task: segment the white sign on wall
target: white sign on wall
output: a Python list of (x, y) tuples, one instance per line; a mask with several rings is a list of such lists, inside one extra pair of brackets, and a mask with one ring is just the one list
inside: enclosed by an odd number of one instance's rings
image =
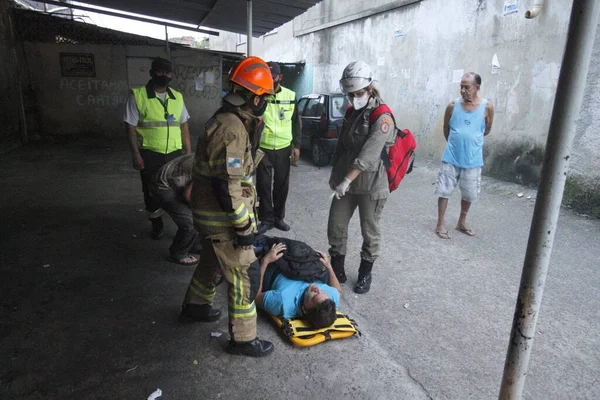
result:
[(515, 13), (519, 12), (518, 11), (519, 0), (505, 0), (504, 5), (504, 9), (503, 14), (504, 16), (509, 15)]
[(460, 83), (461, 81), (461, 79), (464, 74), (464, 69), (458, 69), (453, 71), (452, 79), (452, 83)]
[(492, 59), (492, 67), (491, 74), (499, 74), (501, 70), (501, 68), (497, 54), (494, 54), (493, 58)]
[(200, 73), (195, 79), (194, 82), (196, 92), (197, 91), (203, 91), (204, 89), (204, 73)]

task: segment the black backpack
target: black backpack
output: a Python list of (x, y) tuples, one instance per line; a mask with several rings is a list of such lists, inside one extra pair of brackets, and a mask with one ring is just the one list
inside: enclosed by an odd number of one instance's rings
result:
[(327, 284), (329, 279), (329, 274), (327, 270), (321, 262), (319, 254), (307, 244), (303, 242), (291, 239), (276, 237), (260, 236), (255, 244), (263, 247), (261, 254), (264, 255), (270, 250), (273, 245), (280, 243), (285, 244), (286, 249), (282, 258), (273, 263), (282, 274), (290, 279), (299, 280), (311, 283), (316, 281), (320, 281)]

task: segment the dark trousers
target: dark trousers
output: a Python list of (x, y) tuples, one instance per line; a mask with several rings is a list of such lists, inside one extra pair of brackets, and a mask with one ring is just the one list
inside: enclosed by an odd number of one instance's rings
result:
[(142, 189), (144, 196), (144, 200), (146, 211), (153, 213), (161, 208), (160, 204), (157, 199), (152, 197), (150, 191), (150, 186), (158, 170), (166, 163), (182, 155), (183, 154), (181, 150), (174, 151), (168, 154), (162, 154), (147, 150), (140, 150), (140, 154), (144, 162), (144, 169), (140, 171), (140, 173), (142, 184)]
[(161, 208), (168, 213), (178, 228), (177, 232), (170, 247), (170, 254), (177, 258), (186, 256), (193, 247), (198, 244), (196, 241), (198, 234), (194, 227), (192, 212), (190, 207), (181, 196), (176, 193), (172, 188), (168, 190), (156, 190), (152, 192), (153, 200), (157, 201)]
[(273, 223), (277, 220), (283, 220), (285, 216), (285, 205), (289, 190), (290, 162), (291, 151), (292, 147), (289, 146), (285, 148), (277, 150), (270, 150), (262, 149), (265, 155), (257, 169), (256, 176), (256, 186), (259, 202), (258, 216), (261, 221), (267, 223)]

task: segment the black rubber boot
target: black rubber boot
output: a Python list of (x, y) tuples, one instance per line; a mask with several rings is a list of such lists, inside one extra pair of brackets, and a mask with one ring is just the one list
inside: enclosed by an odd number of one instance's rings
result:
[(219, 319), (221, 315), (221, 310), (214, 308), (208, 304), (201, 305), (195, 304), (184, 304), (179, 319), (180, 322), (211, 322), (215, 321)]
[(335, 275), (340, 283), (344, 283), (347, 281), (347, 277), (345, 273), (344, 262), (345, 264), (345, 255), (341, 255), (337, 254), (336, 255), (332, 255), (331, 260), (332, 267), (335, 274)]
[(274, 345), (270, 342), (265, 340), (260, 340), (256, 337), (254, 340), (247, 342), (237, 342), (230, 340), (225, 350), (230, 354), (239, 355), (243, 355), (253, 357), (263, 357), (268, 355), (272, 353), (274, 349)]
[(164, 225), (163, 224), (162, 217), (158, 217), (156, 218), (150, 218), (150, 220), (152, 227), (151, 238), (156, 240), (160, 238), (163, 234)]
[(354, 292), (358, 294), (363, 294), (367, 293), (370, 289), (372, 279), (371, 270), (372, 272), (373, 263), (365, 260), (361, 260), (361, 263), (359, 269), (359, 273), (358, 280), (354, 288)]

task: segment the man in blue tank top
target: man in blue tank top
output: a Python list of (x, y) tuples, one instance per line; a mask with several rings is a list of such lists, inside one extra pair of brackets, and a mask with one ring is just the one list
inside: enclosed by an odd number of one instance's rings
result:
[(440, 239), (450, 239), (444, 220), (445, 213), (449, 198), (457, 185), (460, 187), (462, 199), (460, 216), (455, 229), (469, 236), (474, 236), (474, 232), (466, 225), (466, 217), (472, 202), (477, 201), (480, 190), (481, 171), (483, 164), (483, 149), (484, 137), (489, 134), (493, 123), (494, 111), (492, 103), (478, 95), (482, 79), (478, 73), (470, 72), (463, 75), (460, 85), (460, 97), (450, 102), (445, 111), (443, 131), (447, 144), (441, 160), (442, 161), (436, 184), (436, 193), (438, 197), (438, 219), (435, 232)]

